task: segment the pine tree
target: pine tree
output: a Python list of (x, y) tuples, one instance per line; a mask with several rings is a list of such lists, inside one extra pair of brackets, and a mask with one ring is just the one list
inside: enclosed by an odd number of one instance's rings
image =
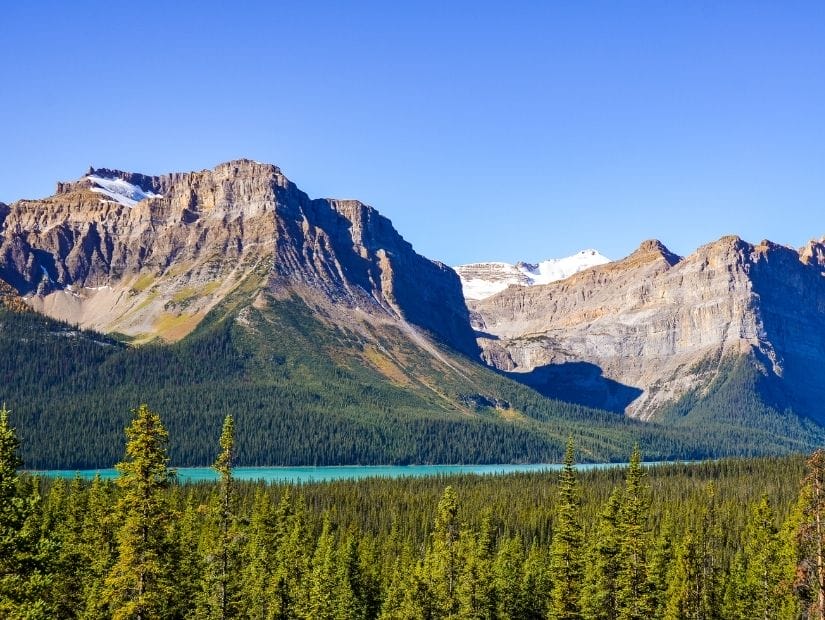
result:
[(460, 528), (457, 515), (458, 511), (458, 501), (456, 493), (452, 486), (447, 486), (438, 504), (431, 546), (427, 555), (427, 565), (430, 585), (438, 608), (444, 618), (456, 613), (458, 604), (456, 592), (461, 565), (460, 548)]
[(360, 560), (358, 547), (355, 534), (350, 532), (339, 546), (337, 562), (336, 588), (336, 619), (341, 620), (365, 620), (367, 616), (367, 596), (365, 579)]
[[(241, 552), (242, 562), (241, 616), (253, 618), (267, 618), (270, 611), (270, 597), (271, 581), (275, 568), (276, 522), (276, 517), (270, 497), (262, 490), (258, 488), (254, 497), (249, 522), (246, 528), (245, 543)], [(286, 511), (292, 502), (286, 490), (281, 500), (282, 511)]]
[(582, 534), (579, 516), (581, 505), (577, 478), (574, 466), (574, 447), (572, 438), (568, 438), (563, 467), (560, 477), (560, 484), (552, 539), (550, 568), (552, 576), (552, 586), (549, 618), (556, 620), (578, 620), (581, 616), (580, 602), (582, 575)]
[(160, 619), (170, 617), (174, 592), (173, 576), (169, 568), (171, 545), (169, 537), (172, 518), (164, 491), (170, 486), (173, 476), (168, 467), (167, 447), (168, 435), (159, 417), (144, 404), (133, 411), (134, 417), (127, 430), (126, 459), (117, 465), (120, 476), (116, 482), (121, 494), (118, 504), (118, 513), (121, 524), (117, 535), (118, 557), (106, 579), (104, 596), (114, 620), (139, 620)]
[(648, 523), (650, 502), (648, 489), (644, 483), (644, 472), (641, 467), (641, 455), (637, 445), (633, 451), (626, 477), (619, 516), (619, 533), (620, 543), (617, 557), (618, 571), (616, 578), (616, 599), (618, 611), (617, 620), (644, 620), (650, 616), (650, 610), (646, 607), (649, 600), (647, 589), (647, 551), (650, 533)]
[(599, 516), (599, 522), (592, 538), (592, 543), (586, 566), (582, 605), (583, 615), (587, 620), (614, 620), (618, 614), (617, 589), (617, 580), (619, 572), (618, 556), (621, 542), (619, 522), (621, 503), (621, 493), (616, 488), (611, 495)]
[(19, 456), (19, 442), (8, 418), (9, 412), (4, 405), (0, 409), (0, 617), (11, 619), (24, 618), (31, 620), (52, 617), (53, 609), (46, 603), (45, 594), (50, 590), (51, 582), (47, 561), (51, 551), (49, 541), (42, 538), (42, 525), (40, 521), (41, 499), (36, 481), (21, 481), (18, 477), (18, 470), (23, 464)]
[(522, 591), (523, 571), (525, 560), (524, 548), (520, 537), (505, 538), (499, 546), (493, 565), (493, 576), (496, 593), (497, 611), (497, 617), (501, 620), (518, 620), (524, 616)]
[(218, 495), (210, 510), (212, 522), (216, 525), (215, 539), (209, 544), (206, 552), (207, 564), (204, 582), (206, 593), (206, 617), (217, 620), (224, 620), (237, 617), (239, 612), (239, 588), (237, 581), (239, 570), (239, 535), (237, 531), (235, 497), (235, 483), (233, 475), (234, 453), (234, 423), (231, 415), (226, 415), (219, 443), (221, 449), (212, 468), (219, 474)]
[(313, 556), (311, 570), (307, 586), (308, 592), (304, 616), (309, 619), (316, 620), (336, 620), (336, 564), (335, 541), (328, 515), (325, 515), (322, 530)]
[(535, 541), (528, 550), (523, 569), (521, 598), (523, 603), (523, 616), (520, 617), (526, 620), (544, 620), (547, 616), (547, 610), (551, 587), (551, 577), (548, 569), (549, 559), (543, 549)]
[(496, 607), (495, 592), (492, 570), (492, 549), (490, 520), (486, 516), (478, 533), (465, 529), (461, 536), (462, 556), (462, 566), (456, 591), (458, 602), (458, 612), (455, 616), (456, 620), (485, 620), (495, 618)]
[(665, 612), (666, 598), (668, 587), (668, 576), (674, 557), (674, 547), (673, 543), (674, 531), (673, 520), (668, 512), (662, 518), (660, 531), (652, 548), (650, 560), (648, 565), (647, 582), (646, 590), (648, 599), (646, 604), (652, 618), (662, 618)]
[(51, 531), (57, 546), (55, 553), (55, 577), (52, 587), (52, 596), (55, 603), (56, 615), (60, 617), (74, 617), (84, 606), (84, 586), (93, 579), (90, 559), (84, 551), (84, 515), (87, 511), (86, 498), (80, 477), (76, 476), (71, 482), (67, 489), (62, 480), (57, 481), (49, 492), (47, 522), (44, 526), (46, 530)]
[(715, 487), (711, 483), (706, 490), (705, 504), (702, 508), (697, 526), (686, 531), (676, 552), (669, 580), (665, 620), (679, 620), (685, 618), (715, 618), (720, 616), (724, 598), (721, 580), (723, 573), (719, 556), (721, 547), (721, 528), (718, 520)]
[(312, 543), (307, 532), (305, 520), (305, 508), (303, 496), (299, 496), (293, 506), (286, 495), (280, 503), (276, 511), (275, 524), (275, 549), (273, 571), (267, 591), (268, 604), (270, 608), (268, 617), (278, 620), (285, 620), (296, 617), (300, 611), (308, 607), (308, 589), (305, 582), (312, 565)]
[(780, 542), (775, 521), (775, 516), (767, 498), (763, 497), (752, 509), (744, 534), (743, 556), (745, 560), (744, 587), (740, 597), (748, 602), (746, 612), (743, 617), (770, 620), (779, 617), (783, 601), (780, 585), (782, 574)]

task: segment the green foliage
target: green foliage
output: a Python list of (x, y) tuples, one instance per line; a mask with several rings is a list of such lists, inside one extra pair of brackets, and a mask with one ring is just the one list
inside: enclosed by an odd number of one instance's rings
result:
[(8, 476), (1, 499), (0, 614), (3, 618), (279, 618), (351, 620), (418, 618), (440, 619), (651, 618), (819, 618), (825, 498), (825, 453), (816, 452), (806, 464), (799, 458), (771, 458), (643, 467), (639, 450), (633, 450), (628, 468), (575, 472), (572, 441), (568, 443), (562, 475), (546, 473), (387, 480), (380, 479), (299, 485), (240, 482), (232, 477), (232, 418), (225, 419), (216, 466), (222, 478), (214, 483), (178, 485), (168, 469), (167, 434), (156, 413), (142, 405), (127, 430), (126, 454), (117, 482), (40, 479), (18, 474), (17, 441), (4, 409), (0, 411), (0, 469)]
[(118, 620), (173, 617), (170, 613), (175, 592), (175, 583), (170, 565), (174, 558), (170, 534), (174, 522), (165, 491), (171, 483), (172, 475), (168, 468), (167, 446), (168, 436), (158, 415), (142, 404), (134, 413), (133, 421), (127, 429), (126, 459), (117, 466), (120, 476), (116, 482), (121, 492), (117, 507), (120, 524), (117, 536), (117, 559), (106, 577), (104, 596), (113, 619)]
[(572, 437), (567, 444), (564, 463), (560, 478), (557, 515), (554, 525), (551, 552), (550, 568), (554, 575), (549, 614), (550, 619), (565, 620), (578, 620), (581, 616), (580, 601), (583, 570), (582, 563), (583, 546), (582, 542), (582, 528), (579, 522), (580, 504), (578, 483), (574, 467), (574, 447)]
[(51, 583), (49, 564), (53, 550), (53, 545), (49, 532), (44, 529), (40, 490), (36, 481), (28, 479), (19, 479), (17, 470), (22, 464), (19, 455), (19, 443), (14, 430), (9, 423), (8, 411), (4, 404), (0, 409), (0, 617), (12, 619), (25, 618), (31, 620), (50, 618), (52, 610), (44, 598)]
[[(265, 309), (249, 305), (248, 300), (230, 298), (211, 312), (194, 332), (178, 343), (130, 347), (116, 339), (71, 327), (33, 313), (0, 312), (0, 399), (15, 399), (13, 419), (23, 441), (23, 457), (30, 468), (106, 468), (120, 458), (119, 440), (130, 410), (146, 400), (153, 409), (164, 412), (171, 439), (168, 454), (175, 465), (207, 465), (214, 460), (214, 444), (226, 411), (233, 411), (237, 465), (560, 462), (566, 437), (574, 437), (581, 461), (621, 461), (638, 442), (648, 458), (661, 459), (777, 454), (806, 451), (825, 442), (825, 431), (819, 425), (772, 406), (751, 364), (730, 362), (708, 394), (692, 393), (666, 413), (663, 424), (638, 422), (616, 414), (552, 400), (448, 349), (439, 352), (449, 366), (412, 345), (406, 336), (389, 327), (371, 334), (376, 345), (368, 345), (358, 330), (331, 330), (301, 300), (268, 298)], [(384, 361), (394, 365), (403, 378), (392, 380), (367, 360), (370, 346), (387, 352)], [(509, 418), (496, 407), (515, 413)]]

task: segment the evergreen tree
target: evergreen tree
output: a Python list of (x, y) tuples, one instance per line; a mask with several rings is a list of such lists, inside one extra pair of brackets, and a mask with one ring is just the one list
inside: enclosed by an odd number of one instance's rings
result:
[(501, 620), (518, 620), (524, 616), (522, 591), (523, 569), (525, 561), (525, 556), (522, 542), (520, 537), (508, 537), (503, 540), (499, 546), (493, 565), (493, 576), (496, 593), (497, 611), (497, 617)]
[(650, 616), (650, 611), (647, 606), (649, 599), (647, 589), (647, 550), (650, 532), (648, 524), (650, 499), (648, 490), (644, 482), (644, 472), (641, 467), (641, 455), (637, 444), (633, 451), (626, 477), (619, 516), (619, 534), (620, 542), (617, 556), (618, 568), (616, 579), (616, 602), (618, 610), (617, 620), (644, 620)]
[(305, 520), (305, 508), (303, 496), (299, 496), (293, 507), (288, 497), (283, 498), (278, 507), (276, 513), (274, 570), (267, 591), (267, 597), (271, 608), (268, 616), (277, 620), (286, 620), (296, 616), (309, 605), (306, 583), (308, 573), (313, 565), (312, 541), (309, 536)]
[(756, 618), (764, 620), (771, 620), (779, 617), (784, 603), (781, 589), (782, 573), (780, 540), (775, 522), (775, 515), (765, 496), (752, 508), (749, 521), (744, 532), (743, 556), (745, 560), (744, 581), (740, 598), (748, 602), (743, 618)]
[[(251, 513), (241, 554), (243, 566), (242, 570), (241, 613), (242, 617), (259, 618), (268, 618), (270, 613), (271, 583), (275, 568), (276, 518), (271, 499), (262, 489), (258, 489), (253, 499)], [(281, 513), (290, 509), (291, 501), (287, 490), (281, 498)]]
[(110, 497), (111, 485), (102, 481), (98, 473), (87, 490), (86, 511), (83, 522), (83, 537), (81, 551), (84, 561), (89, 567), (89, 575), (82, 585), (83, 597), (85, 602), (83, 616), (84, 620), (103, 620), (109, 618), (104, 596), (105, 579), (116, 559), (117, 547), (115, 522), (116, 518), (112, 510), (112, 501)]
[(4, 404), (0, 409), (0, 617), (11, 619), (24, 618), (31, 620), (50, 618), (53, 612), (43, 597), (51, 584), (46, 564), (50, 554), (49, 543), (41, 538), (40, 508), (41, 500), (36, 482), (29, 481), (25, 484), (18, 479), (18, 470), (23, 464), (19, 456), (19, 443), (14, 430), (9, 423), (8, 411)]
[(611, 495), (599, 516), (599, 521), (592, 538), (592, 543), (586, 567), (583, 595), (583, 615), (588, 620), (613, 620), (618, 616), (617, 583), (619, 571), (618, 555), (620, 550), (621, 538), (619, 525), (621, 502), (621, 493), (617, 488)]
[(159, 416), (144, 405), (133, 411), (134, 417), (127, 430), (126, 459), (117, 465), (120, 476), (117, 481), (121, 494), (118, 504), (118, 515), (121, 523), (117, 536), (117, 559), (106, 578), (104, 597), (114, 620), (144, 620), (170, 618), (175, 590), (170, 567), (170, 530), (172, 518), (165, 493), (173, 477), (168, 467), (167, 447), (168, 437)]
[(460, 528), (457, 515), (458, 511), (458, 501), (456, 493), (452, 486), (447, 486), (438, 504), (431, 546), (427, 556), (427, 566), (431, 588), (441, 617), (448, 617), (457, 612), (458, 603), (456, 593), (461, 566), (460, 545)]
[(337, 585), (336, 597), (336, 619), (341, 620), (364, 620), (368, 617), (367, 600), (367, 584), (365, 583), (364, 572), (360, 562), (359, 551), (355, 536), (351, 531), (339, 546), (337, 562), (337, 573), (335, 581)]
[(568, 438), (563, 467), (561, 474), (552, 540), (550, 567), (552, 575), (552, 587), (549, 611), (549, 618), (556, 620), (578, 620), (581, 616), (580, 602), (582, 575), (582, 534), (579, 516), (581, 508), (578, 483), (574, 466), (574, 447), (572, 438)]
[(673, 543), (674, 527), (670, 514), (666, 513), (662, 519), (660, 531), (652, 548), (650, 560), (648, 564), (647, 584), (646, 588), (647, 596), (646, 606), (652, 618), (663, 618), (667, 601), (666, 597), (669, 583), (668, 576), (674, 557), (674, 547)]
[(311, 570), (307, 587), (307, 605), (305, 611), (305, 617), (312, 620), (336, 620), (336, 563), (335, 542), (328, 516), (325, 516), (321, 533), (313, 556)]
[(535, 541), (531, 546), (525, 559), (522, 575), (522, 587), (521, 596), (523, 604), (523, 619), (528, 620), (544, 620), (547, 616), (548, 602), (550, 597), (551, 583), (551, 576), (548, 569), (549, 559), (544, 551)]
[(706, 490), (705, 504), (702, 508), (699, 521), (695, 527), (687, 530), (676, 552), (669, 580), (665, 620), (679, 620), (685, 618), (716, 618), (720, 616), (724, 598), (721, 580), (723, 573), (719, 556), (721, 545), (721, 529), (718, 520), (715, 488), (711, 483)]
[(219, 476), (219, 494), (210, 511), (212, 520), (216, 525), (215, 540), (209, 545), (206, 553), (207, 563), (204, 587), (206, 591), (207, 618), (217, 620), (224, 620), (237, 617), (239, 612), (239, 588), (237, 581), (239, 570), (239, 535), (237, 529), (235, 510), (235, 484), (233, 476), (234, 452), (234, 423), (231, 415), (227, 415), (224, 420), (222, 431), (219, 442), (220, 450), (213, 467)]
[(482, 523), (480, 532), (476, 535), (472, 530), (465, 529), (461, 536), (462, 546), (462, 566), (457, 587), (458, 611), (455, 616), (456, 620), (485, 620), (495, 618), (496, 608), (495, 590), (492, 569), (492, 537), (489, 516)]

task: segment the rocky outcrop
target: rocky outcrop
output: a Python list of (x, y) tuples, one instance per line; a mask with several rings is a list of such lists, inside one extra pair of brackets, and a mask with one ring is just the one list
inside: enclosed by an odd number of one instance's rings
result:
[(241, 286), (252, 291), (266, 289), (278, 295), (299, 295), (333, 309), (347, 309), (421, 328), (446, 344), (470, 355), (478, 353), (457, 277), (450, 269), (420, 256), (376, 210), (359, 202), (308, 198), (273, 165), (238, 159), (205, 171), (151, 176), (106, 169), (92, 169), (79, 181), (59, 183), (56, 195), (42, 200), (21, 200), (0, 211), (0, 276), (19, 290), (34, 309), (81, 325), (148, 339), (158, 335), (172, 341), (191, 331), (209, 310)]
[(528, 288), (510, 288), (486, 300), (471, 303), (476, 330), (486, 335), (480, 339), (486, 360), (500, 369), (520, 374), (521, 379), (552, 395), (575, 392), (577, 385), (595, 398), (588, 403), (647, 419), (690, 390), (702, 389), (711, 383), (722, 359), (749, 354), (759, 360), (765, 372), (783, 381), (798, 401), (816, 409), (815, 417), (825, 417), (821, 403), (825, 393), (825, 374), (818, 370), (825, 345), (825, 290), (820, 243), (799, 251), (765, 241), (755, 246), (731, 235), (702, 247), (686, 258), (677, 257), (658, 241), (647, 241), (625, 259), (584, 271), (562, 281)]

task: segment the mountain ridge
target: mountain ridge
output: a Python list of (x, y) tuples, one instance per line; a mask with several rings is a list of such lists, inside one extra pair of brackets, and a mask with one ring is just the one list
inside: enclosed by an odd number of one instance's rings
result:
[[(238, 159), (208, 170), (153, 176), (96, 167), (77, 180), (59, 183), (54, 196), (0, 205), (0, 299), (1, 397), (16, 404), (22, 431), (34, 438), (30, 461), (71, 467), (108, 462), (127, 410), (144, 400), (171, 415), (170, 426), (186, 439), (173, 451), (180, 463), (205, 463), (218, 422), (227, 407), (237, 408), (246, 464), (366, 463), (559, 458), (567, 435), (573, 435), (589, 460), (623, 458), (636, 440), (656, 458), (765, 454), (805, 449), (825, 440), (825, 374), (816, 363), (825, 347), (825, 242), (815, 240), (798, 250), (767, 242), (752, 245), (734, 236), (723, 237), (682, 258), (655, 239), (644, 241), (628, 256), (614, 262), (589, 249), (567, 259), (505, 265), (519, 280), (482, 299), (465, 299), (467, 275), (418, 254), (381, 213), (358, 200), (311, 199), (273, 165)], [(106, 441), (93, 448), (82, 444), (92, 428)]]
[[(601, 370), (605, 378), (641, 392), (619, 409), (647, 420), (690, 391), (714, 381), (703, 360), (723, 356), (751, 355), (777, 380), (787, 382), (789, 393), (799, 389), (796, 405), (817, 420), (825, 419), (818, 400), (825, 395), (813, 385), (821, 378), (814, 370), (818, 353), (825, 348), (825, 291), (820, 244), (813, 242), (798, 250), (767, 241), (751, 244), (731, 234), (704, 245), (686, 257), (678, 257), (657, 240), (646, 241), (624, 259), (585, 270), (559, 282), (526, 289), (508, 289), (482, 301), (469, 301), (476, 330), (489, 336), (479, 338), (489, 364), (512, 373), (545, 373), (549, 380), (562, 380), (557, 371), (565, 364), (589, 363)], [(812, 347), (804, 343), (813, 339), (817, 344)], [(788, 329), (793, 328), (793, 338), (788, 338)]]

